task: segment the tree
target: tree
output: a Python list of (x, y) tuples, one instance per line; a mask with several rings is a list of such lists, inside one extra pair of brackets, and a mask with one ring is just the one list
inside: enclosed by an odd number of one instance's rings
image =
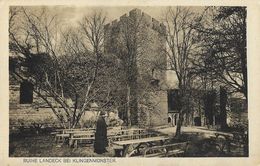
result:
[[(38, 11), (33, 8), (16, 7), (10, 9), (10, 26), (9, 30), (10, 44), (10, 54), (15, 54), (20, 60), (15, 62), (12, 66), (23, 65), (29, 69), (25, 72), (16, 70), (12, 70), (12, 75), (21, 81), (30, 81), (35, 87), (34, 92), (47, 103), (63, 125), (65, 127), (73, 128), (77, 126), (80, 119), (85, 110), (88, 110), (91, 102), (97, 102), (101, 104), (101, 109), (111, 104), (111, 88), (112, 80), (110, 78), (115, 71), (113, 59), (103, 56), (102, 48), (103, 44), (103, 27), (105, 22), (105, 18), (103, 14), (99, 12), (95, 12), (90, 15), (83, 18), (78, 27), (77, 31), (74, 31), (70, 28), (62, 29), (58, 21), (59, 16), (48, 11), (48, 8), (42, 8)], [(105, 79), (108, 83), (103, 83)]]
[(206, 124), (208, 125), (212, 125), (214, 124), (214, 120), (213, 117), (215, 113), (216, 107), (215, 109), (216, 103), (217, 95), (215, 90), (209, 90), (211, 91), (206, 91), (203, 97), (204, 97), (204, 106), (205, 110)]
[[(246, 42), (246, 7), (207, 7), (203, 14), (200, 18), (200, 22), (195, 29), (198, 31), (198, 40), (200, 40), (201, 46), (200, 60), (195, 64), (205, 73), (210, 73), (209, 75), (211, 79), (215, 79), (219, 83), (228, 88), (229, 93), (238, 92), (243, 94), (247, 100), (247, 65)], [(202, 66), (203, 62), (209, 64), (208, 66)]]
[[(118, 31), (120, 31), (115, 40), (117, 48), (114, 48), (116, 56), (119, 58), (122, 67), (123, 73), (122, 77), (125, 84), (126, 96), (126, 101), (125, 105), (126, 111), (126, 121), (128, 126), (130, 126), (134, 124), (136, 124), (137, 117), (132, 117), (134, 116), (134, 112), (137, 112), (137, 96), (136, 92), (137, 86), (137, 58), (138, 54), (137, 49), (139, 46), (139, 42), (137, 37), (140, 30), (140, 19), (128, 17), (126, 17), (122, 22), (122, 23), (121, 27), (116, 27), (121, 29)], [(136, 120), (131, 120), (134, 119)]]
[(166, 52), (169, 60), (170, 70), (173, 70), (177, 76), (179, 93), (179, 99), (181, 107), (179, 111), (179, 118), (177, 124), (176, 133), (176, 137), (179, 137), (181, 133), (181, 128), (183, 121), (185, 103), (188, 100), (185, 100), (185, 95), (187, 95), (190, 93), (187, 91), (191, 90), (192, 75), (191, 70), (191, 64), (190, 59), (192, 55), (192, 51), (196, 48), (196, 44), (194, 41), (195, 33), (194, 24), (196, 23), (194, 13), (191, 12), (189, 8), (178, 7), (174, 9), (169, 7), (165, 15), (165, 21), (167, 29), (166, 40), (167, 44), (167, 48)]
[[(34, 92), (44, 100), (50, 107), (58, 118), (63, 122), (65, 117), (70, 118), (70, 107), (64, 97), (60, 66), (57, 54), (59, 49), (57, 43), (58, 45), (57, 36), (58, 32), (56, 19), (57, 15), (50, 15), (45, 7), (38, 11), (34, 11), (27, 8), (21, 7), (15, 7), (10, 9), (9, 26), (9, 36), (10, 54), (18, 57), (19, 61), (17, 61), (18, 65), (26, 67), (27, 70), (25, 72), (21, 70), (13, 70), (12, 75), (20, 81), (26, 81), (30, 82), (35, 85)], [(59, 114), (57, 109), (53, 106), (51, 102), (47, 96), (52, 96), (55, 101), (64, 108), (63, 114)], [(41, 59), (46, 59), (47, 61), (41, 61)], [(36, 61), (37, 58), (40, 61)]]
[(226, 108), (228, 96), (227, 98), (227, 92), (225, 88), (221, 87), (220, 88), (220, 121), (221, 129), (226, 129), (227, 127), (227, 115)]

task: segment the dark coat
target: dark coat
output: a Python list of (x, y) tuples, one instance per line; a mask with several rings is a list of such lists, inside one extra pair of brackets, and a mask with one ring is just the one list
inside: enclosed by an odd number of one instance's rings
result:
[(94, 152), (98, 153), (99, 154), (106, 152), (106, 148), (108, 144), (107, 137), (107, 126), (104, 118), (103, 117), (99, 117), (97, 121), (96, 128), (95, 137), (94, 148)]

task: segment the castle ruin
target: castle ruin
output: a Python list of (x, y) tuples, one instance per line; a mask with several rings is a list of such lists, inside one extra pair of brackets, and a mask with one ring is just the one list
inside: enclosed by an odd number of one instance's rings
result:
[[(104, 33), (104, 50), (105, 54), (114, 54), (121, 60), (120, 62), (123, 67), (122, 70), (122, 81), (122, 89), (123, 97), (125, 100), (125, 106), (120, 108), (121, 118), (125, 120), (130, 117), (131, 125), (151, 126), (155, 126), (167, 124), (167, 116), (168, 110), (167, 99), (166, 76), (167, 57), (165, 53), (166, 41), (165, 35), (166, 31), (166, 27), (161, 23), (139, 9), (132, 9), (127, 16), (127, 14), (122, 15), (119, 20), (115, 20), (104, 26), (105, 35)], [(128, 111), (130, 112), (130, 116), (128, 116)]]

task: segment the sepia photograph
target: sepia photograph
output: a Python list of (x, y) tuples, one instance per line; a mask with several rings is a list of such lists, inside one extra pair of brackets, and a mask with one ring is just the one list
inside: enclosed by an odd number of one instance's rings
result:
[(74, 6), (70, 5), (44, 6), (9, 6), (8, 32), (9, 44), (9, 157), (127, 157), (156, 158), (211, 157), (249, 157), (249, 140), (247, 47), (247, 6)]

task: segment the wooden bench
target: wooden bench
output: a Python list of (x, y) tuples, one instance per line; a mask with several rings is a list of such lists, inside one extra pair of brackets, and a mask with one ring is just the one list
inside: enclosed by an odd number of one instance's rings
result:
[(67, 138), (69, 140), (71, 136), (71, 134), (81, 133), (90, 132), (88, 131), (94, 132), (94, 131), (91, 127), (90, 129), (88, 128), (79, 128), (75, 129), (58, 129), (50, 134), (55, 135), (55, 142), (58, 143), (64, 143)]
[[(77, 148), (78, 144), (84, 144), (82, 143), (88, 144), (92, 144), (94, 142), (95, 138), (95, 131), (93, 130), (91, 131), (80, 131), (68, 132), (70, 133), (69, 140), (69, 146), (76, 148)], [(110, 138), (113, 138), (113, 135), (109, 135), (111, 136), (108, 136), (108, 142)], [(118, 136), (120, 136), (119, 134)]]
[(183, 156), (187, 150), (188, 142), (182, 142), (182, 143), (166, 144), (168, 145), (157, 146), (149, 147), (144, 150), (144, 152), (143, 156), (146, 157), (168, 157), (179, 156)]
[(79, 143), (81, 144), (85, 143), (86, 144), (92, 144), (95, 138), (95, 133), (92, 131), (88, 131), (90, 132), (73, 133), (70, 134), (69, 146), (77, 148), (77, 147)]
[(55, 135), (55, 142), (58, 143), (64, 143), (66, 138), (69, 138), (69, 134), (65, 134), (61, 133), (62, 134), (58, 133)]

